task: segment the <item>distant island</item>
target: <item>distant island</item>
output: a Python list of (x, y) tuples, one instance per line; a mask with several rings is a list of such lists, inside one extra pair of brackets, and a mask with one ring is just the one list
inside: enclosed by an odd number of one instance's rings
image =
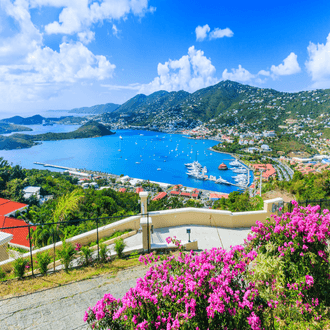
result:
[(98, 137), (111, 135), (116, 133), (112, 132), (102, 124), (94, 121), (90, 121), (73, 132), (63, 133), (49, 133), (33, 135), (21, 134), (14, 134), (10, 136), (0, 136), (0, 150), (11, 150), (15, 149), (28, 148), (41, 143), (38, 141), (52, 141), (70, 139), (78, 139), (85, 138)]
[(3, 122), (0, 121), (0, 134), (7, 134), (15, 132), (28, 131), (32, 131), (32, 129), (27, 127), (13, 124), (9, 123)]
[(67, 111), (70, 113), (79, 113), (92, 114), (96, 114), (111, 113), (120, 107), (120, 105), (118, 104), (108, 103), (106, 104), (96, 105), (89, 107), (85, 107), (77, 108)]
[(86, 122), (86, 118), (70, 116), (62, 116), (58, 118), (47, 118), (40, 115), (36, 115), (29, 117), (25, 118), (20, 116), (16, 116), (8, 118), (2, 119), (1, 122), (14, 124), (17, 125), (39, 125), (44, 124), (44, 125), (57, 123), (55, 124), (81, 124), (85, 122)]

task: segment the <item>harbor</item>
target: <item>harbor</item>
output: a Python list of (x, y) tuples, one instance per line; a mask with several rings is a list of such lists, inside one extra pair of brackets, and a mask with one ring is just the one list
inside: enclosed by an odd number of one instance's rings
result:
[[(241, 173), (233, 173), (229, 162), (236, 160), (231, 155), (215, 152), (209, 149), (214, 145), (214, 141), (206, 140), (193, 140), (184, 138), (182, 134), (167, 134), (142, 130), (118, 130), (118, 134), (99, 138), (77, 139), (57, 141), (45, 141), (31, 149), (1, 151), (0, 155), (9, 161), (26, 168), (42, 168), (54, 171), (72, 171), (88, 173), (99, 173), (115, 178), (122, 176), (144, 180), (169, 183), (173, 185), (180, 184), (184, 187), (191, 187), (195, 189), (229, 194), (234, 191), (242, 191), (247, 185), (252, 183), (254, 172), (250, 172), (243, 187), (231, 177)], [(201, 180), (186, 174), (187, 170), (184, 164), (192, 162), (197, 159), (202, 165), (207, 167), (207, 180)], [(221, 172), (217, 167), (224, 162), (229, 169)], [(230, 184), (215, 183), (219, 176)]]

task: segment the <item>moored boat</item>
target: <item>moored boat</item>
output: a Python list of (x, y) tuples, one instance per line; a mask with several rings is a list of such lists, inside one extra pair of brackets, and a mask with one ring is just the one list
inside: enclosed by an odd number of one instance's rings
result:
[(227, 170), (228, 168), (226, 164), (222, 163), (218, 166), (219, 171), (220, 170)]

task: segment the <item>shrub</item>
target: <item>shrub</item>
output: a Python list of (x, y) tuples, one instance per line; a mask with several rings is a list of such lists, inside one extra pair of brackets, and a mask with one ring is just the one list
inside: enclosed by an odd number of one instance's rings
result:
[(42, 253), (37, 253), (36, 257), (37, 259), (38, 266), (37, 266), (41, 274), (45, 275), (47, 272), (48, 266), (50, 263), (52, 258), (49, 253), (50, 252), (46, 251)]
[(4, 279), (6, 277), (6, 273), (4, 272), (2, 268), (0, 268), (0, 279)]
[(121, 238), (115, 241), (114, 249), (117, 254), (118, 258), (122, 258), (123, 256), (123, 252), (126, 246), (126, 244), (122, 238)]
[[(179, 257), (171, 256), (161, 262), (161, 257), (153, 254), (140, 256), (139, 260), (146, 264), (154, 264), (143, 278), (138, 279), (136, 286), (128, 291), (121, 300), (115, 299), (111, 294), (107, 294), (85, 313), (84, 320), (94, 329), (183, 329), (187, 330), (248, 329), (258, 330), (265, 329), (324, 329), (328, 327), (322, 319), (328, 312), (330, 279), (328, 242), (330, 237), (330, 215), (328, 209), (319, 214), (319, 207), (305, 207), (295, 208), (292, 213), (284, 213), (281, 217), (275, 216), (272, 222), (268, 220), (265, 224), (257, 222), (244, 246), (234, 246), (228, 251), (216, 248), (196, 254), (192, 251), (188, 253), (180, 251)], [(180, 242), (176, 239), (167, 238), (167, 243), (171, 242), (181, 248)]]
[(14, 275), (19, 278), (22, 278), (24, 276), (26, 268), (28, 264), (28, 260), (26, 259), (21, 258), (17, 258), (13, 263), (14, 271)]
[(258, 252), (258, 256), (251, 264), (252, 270), (248, 278), (254, 281), (262, 298), (267, 300), (269, 305), (272, 309), (272, 313), (283, 320), (288, 318), (287, 307), (290, 307), (290, 313), (296, 320), (301, 319), (307, 321), (312, 319), (319, 320), (321, 316), (322, 305), (329, 306), (330, 302), (329, 288), (330, 288), (329, 254), (327, 241), (330, 237), (330, 215), (328, 209), (319, 214), (320, 206), (309, 207), (295, 207), (292, 213), (287, 212), (281, 216), (274, 216), (274, 221), (267, 220), (265, 224), (258, 222), (256, 226), (252, 228), (252, 233), (248, 236), (246, 252), (254, 250)]
[(88, 246), (82, 246), (80, 249), (80, 251), (82, 255), (84, 263), (86, 266), (89, 265), (89, 262), (91, 258), (92, 254), (92, 250), (90, 250)]
[[(151, 268), (143, 279), (139, 279), (135, 288), (130, 289), (121, 300), (117, 301), (110, 294), (106, 294), (102, 300), (98, 302), (94, 308), (87, 311), (84, 318), (93, 328), (104, 329), (179, 329), (181, 325), (185, 324), (184, 329), (219, 329), (219, 324), (224, 329), (247, 329), (250, 324), (254, 325), (253, 329), (258, 329), (262, 321), (262, 305), (258, 298), (258, 293), (253, 284), (242, 281), (242, 276), (249, 262), (254, 259), (256, 252), (245, 253), (243, 247), (238, 246), (227, 252), (223, 249), (214, 249), (195, 255), (193, 251), (184, 255), (181, 251), (178, 258), (171, 256), (160, 264)], [(146, 264), (159, 261), (160, 257), (150, 254), (140, 257), (140, 261)]]
[(110, 251), (111, 250), (107, 249), (107, 245), (102, 243), (101, 243), (99, 247), (99, 253), (101, 262), (105, 262), (107, 258), (109, 252), (110, 255)]
[(62, 248), (57, 251), (57, 254), (61, 262), (64, 267), (65, 271), (68, 272), (69, 267), (71, 263), (76, 255), (76, 252), (74, 247), (72, 244), (68, 243), (65, 240), (61, 243), (63, 243)]

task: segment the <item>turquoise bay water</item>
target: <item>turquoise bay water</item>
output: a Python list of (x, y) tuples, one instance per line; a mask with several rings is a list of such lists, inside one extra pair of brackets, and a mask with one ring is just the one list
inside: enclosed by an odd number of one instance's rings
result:
[[(219, 164), (223, 162), (228, 165), (233, 159), (230, 155), (213, 152), (208, 149), (217, 143), (209, 140), (192, 140), (178, 134), (167, 134), (156, 132), (132, 130), (118, 130), (114, 135), (96, 138), (44, 142), (40, 145), (27, 149), (0, 151), (0, 155), (13, 164), (18, 164), (25, 168), (33, 168), (44, 169), (46, 168), (33, 163), (38, 162), (90, 170), (106, 172), (119, 175), (123, 174), (131, 177), (174, 184), (181, 184), (185, 186), (228, 193), (239, 189), (237, 187), (217, 184), (211, 181), (202, 181), (191, 178), (186, 175), (187, 168), (183, 164), (197, 160), (203, 165), (207, 167), (208, 171), (207, 175), (221, 176), (230, 182), (234, 182), (231, 176), (237, 175), (230, 170), (222, 171), (218, 170)], [(78, 125), (61, 125), (47, 126), (35, 125), (30, 127), (34, 129), (33, 134), (49, 131), (54, 132), (63, 132), (77, 129)], [(51, 168), (46, 169), (55, 170)]]

